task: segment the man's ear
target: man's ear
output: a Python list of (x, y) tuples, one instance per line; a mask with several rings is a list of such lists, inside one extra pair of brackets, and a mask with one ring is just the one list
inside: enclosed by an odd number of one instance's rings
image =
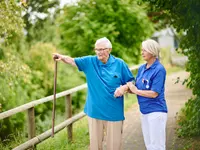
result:
[(112, 48), (109, 48), (109, 54), (112, 50)]

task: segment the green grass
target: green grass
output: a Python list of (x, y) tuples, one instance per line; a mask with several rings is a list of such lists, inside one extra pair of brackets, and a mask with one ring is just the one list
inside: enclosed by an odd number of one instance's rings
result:
[(86, 150), (88, 149), (89, 141), (89, 134), (88, 130), (87, 117), (84, 117), (84, 118), (78, 121), (73, 124), (73, 141), (71, 142), (68, 141), (67, 136), (67, 129), (65, 129), (55, 135), (54, 138), (50, 138), (41, 143), (37, 145), (37, 150), (67, 150)]
[(200, 137), (190, 137), (180, 138), (175, 136), (174, 139), (174, 141), (171, 149), (169, 150), (199, 150), (200, 148)]
[(137, 102), (137, 98), (135, 94), (127, 94), (126, 96), (125, 94), (124, 108), (125, 112), (126, 111), (130, 108), (131, 108), (132, 105)]
[(18, 133), (15, 135), (10, 135), (9, 138), (3, 141), (0, 141), (0, 150), (10, 150), (15, 147), (26, 141), (28, 139), (26, 139), (24, 134), (22, 133)]

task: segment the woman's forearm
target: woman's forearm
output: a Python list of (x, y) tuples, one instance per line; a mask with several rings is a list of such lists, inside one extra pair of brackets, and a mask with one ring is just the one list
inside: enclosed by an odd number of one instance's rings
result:
[(158, 95), (158, 93), (150, 90), (138, 90), (138, 88), (135, 92), (135, 94), (141, 96), (151, 98), (156, 98)]

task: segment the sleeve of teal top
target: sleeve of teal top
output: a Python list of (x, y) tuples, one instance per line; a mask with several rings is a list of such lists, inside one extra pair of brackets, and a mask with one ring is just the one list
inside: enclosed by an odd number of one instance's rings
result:
[(151, 90), (158, 93), (159, 94), (160, 94), (165, 85), (164, 86), (166, 77), (166, 71), (161, 70), (159, 71), (158, 72), (154, 77), (152, 81), (152, 83)]
[(90, 57), (91, 56), (86, 56), (82, 57), (78, 57), (74, 59), (75, 62), (79, 70), (80, 71), (81, 71), (85, 72), (87, 68), (87, 65), (91, 63), (89, 63)]
[(123, 85), (130, 81), (136, 80), (135, 79), (132, 74), (132, 73), (128, 67), (126, 63), (123, 63), (122, 74), (122, 81)]

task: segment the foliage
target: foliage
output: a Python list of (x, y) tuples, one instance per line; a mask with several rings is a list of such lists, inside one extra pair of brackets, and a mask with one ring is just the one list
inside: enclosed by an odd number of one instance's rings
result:
[(86, 150), (88, 149), (89, 141), (89, 135), (88, 128), (87, 119), (86, 117), (73, 124), (73, 142), (69, 142), (67, 139), (67, 135), (66, 130), (59, 132), (61, 133), (56, 134), (54, 138), (51, 138), (38, 145), (37, 148), (39, 150), (47, 150), (45, 149), (52, 150), (56, 149), (59, 147), (60, 150), (64, 150), (68, 149), (75, 150)]
[[(53, 79), (53, 69), (52, 52), (55, 52), (55, 47), (51, 44), (41, 43), (37, 43), (37, 37), (44, 35), (46, 35), (45, 41), (51, 41), (54, 37), (51, 33), (55, 32), (48, 32), (51, 34), (47, 34), (47, 30), (43, 31), (41, 27), (39, 31), (36, 26), (33, 36), (38, 32), (38, 36), (34, 36), (35, 40), (35, 44), (29, 48), (27, 43), (24, 39), (28, 36), (23, 34), (22, 33), (24, 26), (22, 15), (25, 11), (22, 6), (18, 1), (10, 0), (0, 1), (0, 34), (1, 38), (0, 53), (0, 89), (1, 87), (0, 96), (0, 103), (1, 107), (0, 111), (5, 111), (23, 104), (35, 99), (47, 96), (48, 94), (52, 94), (53, 82), (49, 79)], [(18, 113), (18, 114), (0, 121), (0, 130), (1, 134), (0, 137), (3, 141), (6, 137), (12, 138), (11, 133), (15, 133), (19, 130), (23, 131), (25, 118), (25, 113)], [(49, 7), (48, 3), (53, 3), (53, 1), (49, 2), (41, 1), (29, 1), (28, 9), (34, 14), (36, 11), (36, 7), (34, 10), (32, 5), (36, 6), (39, 12), (47, 12)], [(36, 114), (37, 118), (44, 120), (46, 114), (44, 113), (46, 110), (51, 111), (46, 105), (41, 105), (41, 107), (36, 108)], [(26, 19), (31, 22), (31, 15)], [(48, 21), (39, 23), (43, 24), (48, 24)], [(40, 115), (41, 112), (45, 115)], [(42, 37), (38, 40), (44, 39)], [(28, 29), (27, 25), (25, 29)], [(32, 24), (31, 28), (34, 26)], [(7, 42), (9, 39), (9, 43)]]
[(10, 137), (2, 141), (0, 138), (0, 149), (3, 150), (8, 150), (12, 149), (17, 146), (26, 141), (27, 140), (24, 136), (24, 133), (20, 132), (15, 133), (17, 134), (12, 134), (8, 136)]
[(198, 137), (192, 137), (194, 138), (188, 137), (184, 137), (186, 138), (180, 137), (174, 137), (174, 141), (173, 148), (171, 149), (176, 150), (174, 149), (179, 150), (199, 150), (200, 145), (199, 140), (200, 142), (200, 138)]
[[(32, 26), (29, 30), (29, 35), (32, 37), (30, 38), (29, 36), (30, 43), (29, 41), (30, 45), (36, 44), (39, 41), (45, 43), (50, 43), (54, 45), (54, 46), (58, 46), (59, 44), (60, 39), (58, 33), (58, 29), (56, 25), (56, 22), (52, 19), (48, 17), (44, 20), (42, 20), (42, 26), (40, 27), (37, 26), (39, 25)], [(28, 38), (27, 35), (26, 38)]]
[(200, 97), (195, 97), (197, 98), (189, 99), (188, 101), (185, 105), (185, 106), (182, 110), (180, 116), (179, 114), (179, 119), (178, 123), (180, 127), (180, 128), (177, 129), (178, 134), (181, 136), (191, 136), (191, 135), (195, 136), (200, 135), (200, 127), (199, 129), (200, 123), (200, 113), (199, 109), (200, 105), (200, 99), (197, 99)]
[[(26, 4), (26, 9), (24, 12), (23, 21), (24, 19), (25, 25), (26, 23), (25, 29), (27, 33), (26, 37), (28, 42), (30, 42), (36, 38), (41, 38), (41, 34), (38, 34), (38, 31), (41, 31), (45, 29), (45, 21), (49, 20), (51, 18), (53, 19), (55, 14), (56, 13), (52, 11), (59, 8), (58, 7), (59, 1), (55, 0), (46, 1), (42, 0), (28, 0)], [(34, 29), (34, 33), (33, 31)]]
[(192, 1), (184, 0), (159, 0), (155, 1), (151, 0), (142, 0), (149, 3), (152, 9), (158, 12), (161, 11), (165, 13), (169, 20), (171, 25), (175, 27), (177, 31), (184, 31), (186, 34), (182, 37), (181, 42), (182, 53), (188, 56), (189, 61), (188, 62), (186, 66), (186, 70), (190, 72), (190, 76), (187, 82), (188, 87), (192, 89), (195, 96), (195, 97), (186, 104), (183, 113), (185, 115), (185, 119), (184, 120), (180, 120), (181, 129), (179, 131), (181, 130), (181, 134), (184, 135), (200, 135), (199, 128), (200, 130), (200, 124), (197, 118), (200, 118), (200, 112), (199, 114), (200, 106), (200, 88), (199, 84), (200, 76), (200, 40), (200, 29), (199, 31), (200, 25), (200, 16), (199, 18), (200, 11), (199, 6), (200, 8), (200, 1), (198, 0), (190, 0)]
[[(91, 50), (94, 48), (94, 44), (97, 39), (105, 36), (109, 38), (113, 44), (113, 48), (112, 52), (115, 56), (120, 57), (129, 62), (138, 63), (139, 59), (141, 41), (145, 39), (151, 35), (153, 30), (153, 25), (149, 22), (143, 7), (139, 7), (135, 2), (110, 0), (111, 1), (103, 0), (93, 0), (89, 1), (87, 0), (79, 1), (77, 5), (72, 5), (64, 7), (64, 13), (60, 17), (58, 21), (60, 26), (61, 44), (63, 48), (67, 50), (68, 54), (74, 57), (87, 55), (95, 53)], [(148, 29), (146, 28), (148, 25)]]
[[(23, 9), (20, 3), (19, 3), (14, 0), (5, 0), (0, 2), (0, 84), (0, 103), (1, 107), (2, 107), (0, 111), (4, 111), (12, 108), (19, 105), (23, 104), (25, 99), (29, 97), (26, 91), (23, 90), (27, 88), (26, 86), (29, 81), (29, 75), (30, 70), (28, 66), (21, 60), (16, 50), (8, 46), (13, 42), (14, 37), (18, 38), (22, 36), (22, 33), (24, 25), (21, 15)], [(3, 139), (18, 128), (21, 128), (24, 122), (24, 115), (20, 113), (14, 116), (0, 121), (0, 138)], [(20, 120), (17, 118), (21, 118)]]
[(56, 52), (56, 48), (51, 44), (47, 43), (37, 43), (30, 48), (28, 56), (25, 57), (25, 58), (28, 64), (32, 71), (32, 77), (31, 79), (33, 84), (40, 85), (39, 87), (36, 86), (31, 92), (32, 94), (35, 90), (35, 96), (32, 98), (39, 98), (41, 94), (42, 95), (47, 95), (49, 91), (50, 90), (51, 90), (53, 86), (53, 82), (49, 82), (51, 79), (53, 75), (54, 66), (52, 58), (52, 53)]
[[(0, 61), (0, 90), (1, 88), (0, 95), (0, 103), (2, 106), (2, 110), (0, 111), (4, 111), (23, 104), (24, 102), (28, 97), (28, 93), (24, 89), (28, 88), (27, 84), (30, 80), (29, 79), (29, 74), (30, 70), (28, 66), (21, 61), (17, 56), (17, 52), (16, 55), (11, 54), (8, 50), (7, 48), (7, 52), (4, 52), (4, 56)], [(24, 115), (20, 113), (10, 118), (5, 119), (0, 121), (0, 131), (1, 133), (0, 138), (5, 138), (6, 136), (22, 126), (24, 122)]]
[(16, 0), (2, 0), (4, 1), (0, 1), (0, 40), (7, 40), (7, 38), (11, 38), (14, 35), (18, 35), (22, 34), (22, 30), (24, 26), (23, 19), (21, 17), (22, 8), (21, 5), (18, 4), (14, 1)]

